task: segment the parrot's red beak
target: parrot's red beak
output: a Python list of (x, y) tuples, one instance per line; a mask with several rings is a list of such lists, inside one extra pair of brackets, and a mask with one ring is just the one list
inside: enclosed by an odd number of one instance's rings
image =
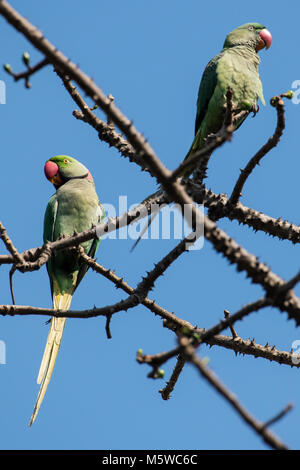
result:
[(59, 174), (59, 168), (57, 164), (51, 161), (47, 161), (44, 167), (44, 172), (47, 179), (56, 187), (60, 186), (62, 184), (62, 180)]
[(259, 36), (260, 36), (258, 44), (256, 48), (256, 51), (258, 51), (264, 48), (268, 49), (271, 47), (272, 43), (272, 36), (269, 30), (265, 28), (264, 29), (260, 31)]

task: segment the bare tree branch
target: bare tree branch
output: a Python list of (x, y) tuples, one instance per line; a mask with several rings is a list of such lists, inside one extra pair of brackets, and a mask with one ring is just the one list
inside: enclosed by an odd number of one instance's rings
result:
[(161, 395), (163, 400), (168, 400), (177, 382), (185, 364), (186, 364), (186, 360), (185, 359), (181, 353), (179, 353), (177, 357), (176, 365), (175, 366), (169, 381), (167, 381), (166, 386), (162, 389), (158, 391)]
[(263, 146), (251, 159), (243, 170), (241, 170), (241, 173), (236, 183), (232, 193), (230, 197), (229, 201), (233, 206), (238, 202), (241, 196), (244, 185), (247, 179), (252, 172), (255, 166), (259, 165), (262, 158), (273, 148), (277, 145), (283, 133), (285, 127), (284, 104), (282, 97), (287, 96), (284, 94), (273, 98), (274, 105), (277, 111), (277, 123), (275, 132)]

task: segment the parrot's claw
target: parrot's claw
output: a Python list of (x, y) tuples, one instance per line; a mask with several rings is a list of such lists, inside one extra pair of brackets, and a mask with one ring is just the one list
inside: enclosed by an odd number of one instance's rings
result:
[(252, 117), (254, 118), (259, 111), (259, 109), (260, 109), (258, 104), (254, 105), (252, 107), (251, 113), (252, 111), (253, 115)]

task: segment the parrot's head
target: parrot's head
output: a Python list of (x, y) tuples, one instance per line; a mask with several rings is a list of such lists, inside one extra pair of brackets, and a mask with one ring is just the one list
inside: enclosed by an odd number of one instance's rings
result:
[(75, 159), (69, 156), (63, 155), (59, 155), (49, 159), (44, 166), (44, 170), (46, 178), (54, 185), (56, 189), (58, 188), (68, 181), (74, 179), (87, 179), (93, 182), (93, 179), (89, 171), (85, 166)]
[(272, 36), (270, 32), (262, 25), (258, 23), (247, 23), (237, 28), (227, 35), (225, 42), (223, 47), (225, 48), (243, 45), (254, 48), (256, 52), (264, 48), (269, 49), (272, 43)]

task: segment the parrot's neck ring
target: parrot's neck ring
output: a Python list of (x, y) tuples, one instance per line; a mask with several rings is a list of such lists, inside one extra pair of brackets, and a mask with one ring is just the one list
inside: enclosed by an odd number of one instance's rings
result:
[(75, 179), (84, 179), (88, 177), (88, 173), (85, 174), (80, 176), (75, 176), (68, 178), (66, 178), (67, 181)]

